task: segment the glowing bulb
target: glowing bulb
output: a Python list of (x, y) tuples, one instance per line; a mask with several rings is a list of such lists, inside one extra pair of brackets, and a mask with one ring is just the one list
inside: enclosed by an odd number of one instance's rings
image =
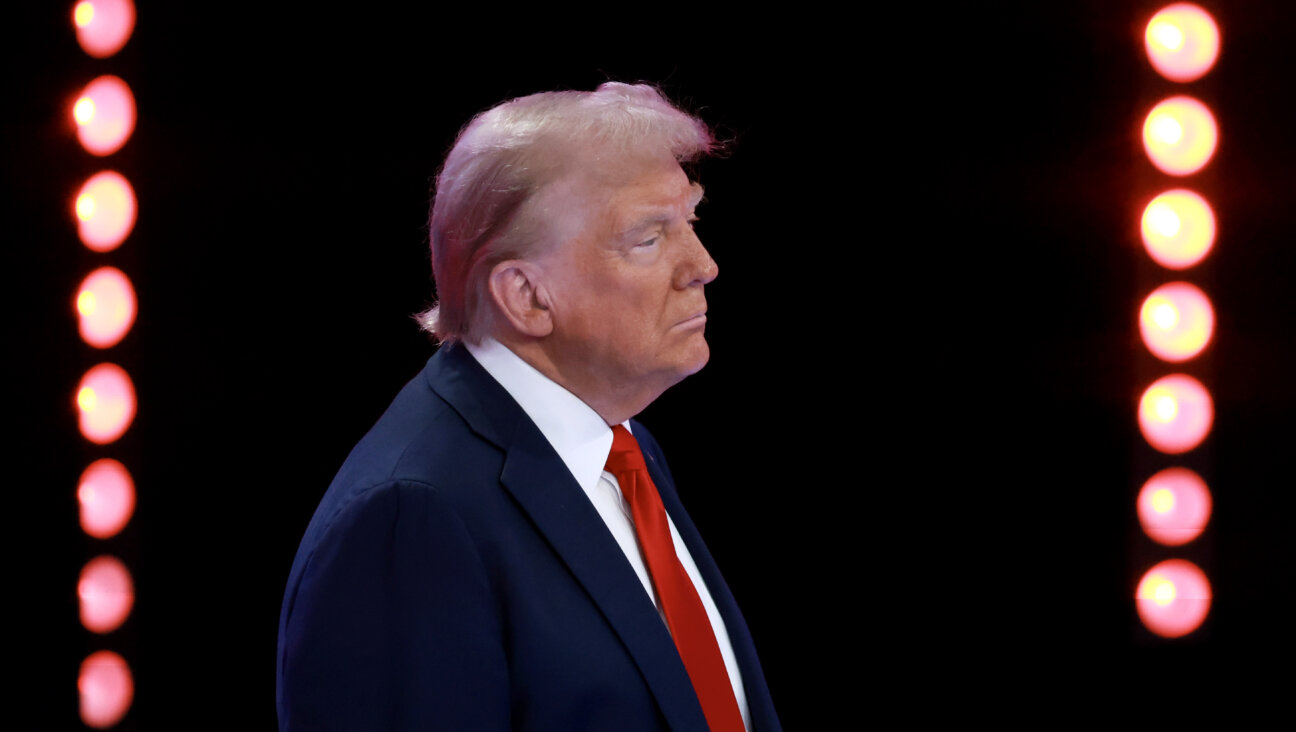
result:
[(136, 315), (136, 297), (129, 278), (118, 269), (110, 267), (102, 267), (89, 274), (81, 284), (76, 300), (79, 317), (79, 330), (82, 337), (88, 344), (97, 348), (107, 348), (121, 341), (132, 326)]
[(92, 154), (102, 156), (110, 154), (121, 148), (132, 134), (136, 120), (136, 111), (134, 97), (128, 85), (117, 76), (105, 75), (96, 78), (85, 87), (73, 109), (73, 116), (77, 124), (77, 135), (84, 148)]
[(80, 522), (83, 529), (88, 535), (102, 539), (108, 538), (120, 532), (130, 520), (136, 503), (134, 482), (130, 474), (122, 464), (112, 459), (104, 458), (90, 464), (82, 474), (77, 491), (77, 497), (80, 509)]
[(1142, 487), (1137, 498), (1137, 512), (1144, 531), (1153, 540), (1166, 546), (1176, 546), (1188, 543), (1200, 535), (1209, 521), (1212, 508), (1210, 492), (1202, 478), (1191, 470), (1176, 467), (1163, 470), (1152, 476)]
[(1214, 117), (1206, 106), (1193, 98), (1185, 96), (1176, 96), (1164, 100), (1155, 106), (1146, 117), (1143, 129), (1144, 148), (1150, 159), (1157, 168), (1170, 175), (1186, 175), (1197, 172), (1211, 160), (1217, 144), (1218, 133)]
[(133, 699), (134, 686), (129, 667), (121, 656), (113, 652), (104, 650), (92, 654), (83, 661), (78, 674), (77, 682), (80, 717), (86, 725), (100, 729), (104, 729), (114, 726), (123, 718), (130, 707)]
[(1152, 447), (1164, 453), (1177, 454), (1193, 449), (1207, 436), (1213, 421), (1213, 402), (1209, 393), (1195, 378), (1182, 374), (1172, 374), (1156, 381), (1145, 390), (1139, 401), (1138, 420), (1141, 431)]
[(114, 54), (124, 46), (132, 33), (136, 17), (135, 8), (132, 0), (84, 0), (75, 6), (73, 16), (77, 40), (85, 52), (94, 58), (105, 58)]
[(1201, 625), (1209, 611), (1212, 595), (1210, 586), (1204, 574), (1196, 565), (1183, 560), (1171, 559), (1160, 563), (1149, 569), (1140, 580), (1135, 595), (1138, 613), (1145, 626), (1153, 633), (1168, 638), (1180, 637), (1190, 633)]
[(121, 244), (133, 228), (137, 214), (137, 206), (134, 192), (127, 180), (116, 172), (104, 171), (89, 178), (78, 193), (75, 202), (75, 211), (78, 222), (78, 233), (83, 243), (93, 251), (104, 252), (114, 249)]
[(1166, 284), (1156, 289), (1144, 300), (1139, 317), (1140, 332), (1144, 343), (1155, 356), (1169, 362), (1182, 362), (1197, 356), (1212, 340), (1215, 321), (1213, 307), (1208, 297), (1198, 288), (1185, 281)]
[(133, 583), (126, 567), (115, 557), (102, 555), (89, 561), (82, 570), (78, 584), (78, 596), (80, 603), (80, 616), (83, 626), (95, 633), (107, 633), (119, 628), (131, 612), (134, 600)]
[(91, 368), (82, 378), (76, 398), (79, 414), (79, 426), (84, 437), (97, 444), (107, 444), (119, 438), (132, 423), (136, 410), (135, 388), (126, 372), (115, 364), (103, 363)]
[(1154, 492), (1151, 499), (1151, 503), (1154, 511), (1159, 514), (1164, 514), (1170, 511), (1174, 508), (1175, 502), (1174, 494), (1168, 489), (1162, 488)]
[(1185, 189), (1174, 189), (1158, 195), (1146, 206), (1142, 217), (1141, 232), (1145, 248), (1153, 259), (1164, 267), (1175, 269), (1187, 269), (1202, 260), (1213, 246), (1215, 235), (1215, 218), (1210, 206), (1200, 195)]
[(1220, 42), (1219, 30), (1210, 14), (1194, 4), (1178, 3), (1163, 8), (1150, 19), (1145, 32), (1145, 45), (1149, 60), (1157, 71), (1169, 80), (1180, 82), (1192, 81), (1202, 76), (1210, 70), (1218, 57)]

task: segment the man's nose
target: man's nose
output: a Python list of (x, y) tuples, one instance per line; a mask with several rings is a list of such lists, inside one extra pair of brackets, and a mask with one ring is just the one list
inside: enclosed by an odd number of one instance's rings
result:
[(705, 285), (714, 280), (718, 274), (718, 266), (698, 237), (690, 232), (684, 259), (677, 271), (676, 286), (681, 289), (696, 285)]

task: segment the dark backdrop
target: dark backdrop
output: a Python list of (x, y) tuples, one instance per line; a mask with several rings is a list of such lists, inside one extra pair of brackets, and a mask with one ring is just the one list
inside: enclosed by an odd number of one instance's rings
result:
[[(1131, 507), (1141, 481), (1168, 461), (1141, 443), (1133, 416), (1142, 385), (1168, 370), (1141, 350), (1133, 318), (1142, 296), (1166, 277), (1145, 262), (1135, 226), (1144, 201), (1167, 181), (1142, 158), (1137, 130), (1150, 103), (1176, 89), (1149, 69), (1138, 42), (1152, 3), (999, 3), (973, 11), (928, 5), (909, 14), (870, 11), (861, 21), (807, 7), (770, 14), (646, 8), (587, 17), (508, 19), (500, 8), (397, 10), (377, 4), (335, 11), (142, 3), (136, 34), (118, 57), (98, 62), (79, 52), (63, 7), (16, 15), (4, 65), (5, 271), (14, 284), (8, 342), (13, 550), (26, 696), (57, 726), (75, 720), (75, 666), (91, 649), (119, 648), (134, 667), (139, 690), (129, 727), (173, 727), (196, 718), (246, 728), (273, 728), (275, 633), (281, 595), (293, 554), (315, 504), (348, 451), (433, 350), (409, 317), (431, 301), (425, 222), (429, 182), (461, 123), (506, 97), (555, 88), (589, 89), (604, 80), (651, 81), (734, 140), (731, 156), (701, 165), (708, 196), (698, 230), (722, 270), (709, 292), (712, 363), (643, 414), (671, 459), (685, 499), (746, 613), (787, 728), (819, 729), (831, 719), (913, 701), (922, 716), (964, 707), (925, 704), (929, 697), (999, 699), (1004, 689), (1069, 693), (1098, 657), (1111, 669), (1141, 668), (1174, 679), (1223, 654), (1269, 653), (1290, 644), (1293, 372), (1292, 227), (1291, 53), (1283, 42), (1296, 13), (1257, 2), (1210, 4), (1224, 28), (1224, 53), (1214, 74), (1187, 88), (1215, 107), (1223, 134), (1217, 160), (1191, 183), (1217, 203), (1221, 233), (1215, 254), (1191, 274), (1216, 300), (1218, 340), (1192, 369), (1215, 390), (1217, 428), (1193, 461), (1214, 489), (1217, 513), (1200, 543), (1173, 553), (1142, 540)], [(1189, 556), (1208, 570), (1218, 599), (1204, 629), (1183, 642), (1159, 643), (1139, 627), (1129, 598), (1143, 568), (1166, 556)], [(81, 180), (106, 164), (128, 175), (139, 194), (140, 222), (117, 253), (92, 255), (77, 243), (69, 202)], [(104, 162), (79, 150), (66, 113), (77, 89), (98, 73), (121, 74), (136, 92), (141, 118), (128, 146)], [(107, 448), (89, 448), (76, 434), (71, 392), (81, 371), (107, 357), (135, 376), (141, 412), (125, 439)], [(78, 279), (102, 262), (126, 269), (140, 293), (140, 318), (124, 342), (105, 354), (78, 341), (71, 303)], [(122, 458), (137, 478), (140, 508), (123, 536), (100, 543), (78, 533), (74, 492), (79, 470), (101, 455)], [(137, 608), (123, 630), (92, 639), (76, 622), (75, 577), (84, 559), (102, 550), (123, 555), (136, 574)]]

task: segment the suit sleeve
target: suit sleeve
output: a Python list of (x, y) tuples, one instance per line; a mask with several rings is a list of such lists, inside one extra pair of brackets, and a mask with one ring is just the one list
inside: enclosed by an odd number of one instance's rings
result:
[(370, 488), (348, 504), (322, 535), (299, 577), (286, 621), (282, 674), (281, 730), (509, 730), (508, 668), (503, 648), (500, 615), (483, 562), (462, 519), (435, 489), (423, 484), (393, 483)]

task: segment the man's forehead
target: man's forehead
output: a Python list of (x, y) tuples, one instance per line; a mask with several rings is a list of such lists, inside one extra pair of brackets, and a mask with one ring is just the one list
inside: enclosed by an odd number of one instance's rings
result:
[(588, 177), (587, 182), (607, 200), (632, 206), (675, 205), (694, 205), (701, 200), (700, 187), (688, 178), (678, 162), (669, 156), (648, 158), (632, 158), (621, 161), (608, 161), (608, 165), (593, 170), (594, 175)]
[(619, 150), (596, 144), (588, 148), (570, 153), (563, 167), (569, 175), (583, 179), (592, 186), (603, 188), (632, 188), (668, 177), (677, 177), (687, 184), (687, 179), (675, 157), (665, 150), (648, 149), (644, 150)]
[(678, 162), (669, 154), (617, 154), (601, 153), (596, 149), (575, 155), (563, 165), (564, 173), (561, 177), (567, 183), (596, 198), (608, 198), (630, 195), (641, 197), (646, 195), (669, 196), (688, 196), (691, 183)]

